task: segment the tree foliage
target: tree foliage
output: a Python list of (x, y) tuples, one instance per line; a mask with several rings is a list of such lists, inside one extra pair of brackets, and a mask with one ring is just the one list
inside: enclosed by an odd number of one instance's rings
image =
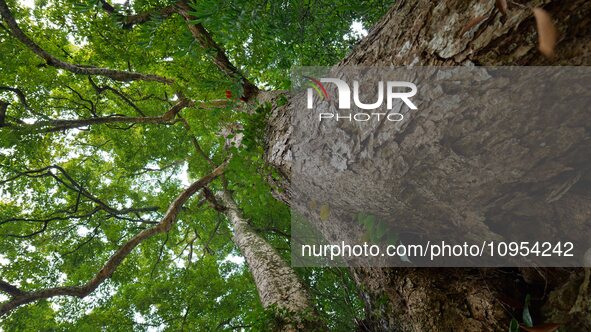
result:
[[(197, 2), (140, 0), (117, 4), (101, 1), (38, 0), (32, 7), (10, 0), (5, 2), (0, 36), (0, 249), (0, 279), (26, 293), (59, 286), (78, 286), (90, 281), (110, 257), (135, 235), (158, 224), (175, 198), (191, 183), (210, 173), (214, 166), (230, 158), (224, 177), (252, 226), (289, 260), (289, 210), (273, 198), (266, 178), (276, 176), (262, 160), (261, 136), (265, 129), (266, 106), (239, 101), (248, 80), (261, 89), (289, 89), (288, 69), (295, 65), (329, 65), (338, 62), (359, 38), (349, 28), (355, 20), (369, 28), (388, 7), (387, 1), (228, 1), (206, 0)], [(91, 295), (83, 298), (59, 296), (41, 300), (15, 310), (0, 323), (5, 331), (52, 330), (94, 330), (104, 325), (110, 330), (147, 330), (151, 327), (178, 330), (267, 329), (273, 321), (260, 305), (252, 279), (231, 239), (231, 230), (224, 215), (212, 207), (201, 194), (185, 202), (169, 230), (142, 241)], [(346, 270), (297, 270), (313, 292), (316, 306), (329, 327), (346, 330), (360, 314), (360, 300)], [(45, 56), (16, 34), (11, 19), (31, 42), (52, 57)], [(212, 191), (223, 189), (218, 178), (208, 185)], [(178, 14), (179, 6), (188, 6), (188, 18)], [(230, 63), (220, 65), (220, 50)], [(1, 301), (8, 301), (11, 294), (4, 289)], [(202, 27), (195, 35), (189, 27)], [(99, 69), (117, 70), (117, 75)]]

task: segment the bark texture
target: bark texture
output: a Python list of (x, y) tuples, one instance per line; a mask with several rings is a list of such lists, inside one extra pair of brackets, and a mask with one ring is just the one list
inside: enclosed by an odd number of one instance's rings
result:
[[(392, 137), (398, 148), (395, 162), (385, 168), (402, 170), (406, 182), (395, 183), (406, 192), (398, 206), (400, 217), (421, 215), (424, 219), (447, 210), (449, 217), (469, 222), (488, 231), (508, 219), (526, 220), (533, 225), (539, 220), (554, 219), (587, 222), (591, 216), (589, 145), (591, 121), (588, 114), (580, 113), (567, 117), (549, 118), (500, 110), (495, 119), (477, 113), (461, 112), (448, 118), (419, 112)], [(437, 2), (423, 1), (398, 1), (370, 33), (340, 65), (402, 66), (407, 65), (587, 65), (591, 63), (591, 4), (587, 1), (531, 1), (509, 2), (508, 15), (504, 17), (492, 1), (473, 1), (451, 0)], [(514, 268), (492, 269), (386, 269), (356, 268), (353, 273), (363, 292), (368, 314), (366, 325), (370, 330), (437, 331), (507, 331), (512, 315), (519, 317), (525, 295), (531, 293), (534, 321), (557, 323), (569, 330), (591, 330), (589, 308), (574, 306), (578, 299), (588, 299), (588, 290), (583, 287), (583, 269), (524, 269)], [(290, 114), (293, 105), (289, 103), (273, 113), (269, 121), (267, 161), (288, 177), (292, 171)], [(555, 59), (548, 59), (539, 53), (532, 7), (542, 7), (552, 15), (559, 33)], [(470, 22), (479, 16), (486, 17), (472, 27)], [(320, 226), (325, 236), (330, 236), (330, 227)], [(551, 142), (549, 147), (539, 146), (538, 142)], [(474, 178), (466, 178), (464, 174), (473, 174)], [(487, 137), (484, 132), (495, 133)], [(483, 169), (492, 170), (488, 175)], [(537, 167), (543, 161), (544, 167)]]

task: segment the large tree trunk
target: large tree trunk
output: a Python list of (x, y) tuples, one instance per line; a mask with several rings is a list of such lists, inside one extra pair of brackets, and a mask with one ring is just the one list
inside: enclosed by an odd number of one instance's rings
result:
[[(548, 123), (533, 120), (528, 114), (515, 115), (500, 109), (497, 117), (506, 119), (503, 125), (477, 114), (461, 113), (454, 117), (436, 120), (431, 114), (420, 116), (421, 109), (396, 135), (400, 158), (412, 169), (414, 161), (421, 159), (421, 167), (405, 176), (426, 185), (420, 193), (413, 187), (404, 188), (417, 194), (406, 196), (415, 198), (427, 191), (435, 194), (436, 202), (416, 199), (403, 202), (408, 216), (419, 210), (429, 215), (429, 210), (442, 206), (454, 209), (466, 209), (483, 224), (489, 224), (508, 217), (500, 206), (485, 204), (462, 205), (463, 199), (452, 194), (440, 196), (438, 191), (458, 184), (464, 187), (463, 195), (481, 196), (483, 200), (514, 199), (508, 195), (516, 187), (506, 186), (515, 181), (510, 172), (520, 165), (530, 170), (536, 162), (550, 158), (562, 158), (572, 164), (559, 167), (541, 183), (534, 183), (531, 179), (517, 180), (518, 184), (530, 186), (560, 186), (573, 179), (573, 169), (579, 183), (577, 192), (562, 192), (560, 199), (547, 204), (537, 204), (533, 195), (518, 212), (534, 219), (556, 217), (589, 220), (591, 200), (589, 189), (589, 159), (590, 120), (588, 115), (579, 113), (573, 118), (559, 118), (553, 124), (554, 128), (562, 127), (554, 133), (567, 141), (555, 141), (555, 151), (533, 148), (524, 154), (522, 148), (524, 143), (514, 139), (521, 125), (532, 125), (533, 140), (546, 141)], [(383, 19), (340, 65), (388, 66), (421, 65), (587, 65), (591, 63), (591, 2), (583, 0), (563, 1), (531, 1), (509, 2), (509, 16), (502, 17), (493, 0), (479, 1), (448, 0), (444, 1), (397, 1)], [(591, 316), (588, 308), (573, 307), (577, 299), (587, 298), (579, 292), (584, 273), (579, 269), (555, 269), (495, 268), (479, 269), (355, 268), (352, 273), (363, 291), (368, 315), (366, 325), (375, 330), (434, 331), (456, 331), (507, 330), (512, 315), (518, 316), (526, 294), (532, 294), (534, 320), (558, 323), (570, 330), (591, 330)], [(288, 178), (292, 171), (290, 114), (292, 104), (274, 110), (269, 122), (267, 161)], [(531, 7), (542, 7), (552, 15), (560, 34), (555, 59), (544, 58), (537, 50), (537, 35)], [(477, 158), (481, 151), (491, 151), (488, 161), (494, 166), (496, 182), (483, 175), (477, 183), (467, 183), (456, 170), (479, 173), (484, 161)], [(497, 141), (482, 141), (467, 127), (494, 131)], [(482, 15), (489, 17), (466, 31), (469, 22)], [(450, 162), (449, 154), (453, 156), (453, 163), (441, 168), (442, 163)], [(415, 149), (416, 141), (428, 149)]]

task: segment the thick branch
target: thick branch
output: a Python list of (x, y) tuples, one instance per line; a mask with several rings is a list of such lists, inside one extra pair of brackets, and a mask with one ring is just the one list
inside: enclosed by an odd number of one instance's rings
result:
[(5, 303), (0, 306), (0, 317), (21, 306), (42, 299), (46, 299), (57, 296), (74, 296), (82, 298), (88, 295), (101, 285), (104, 281), (110, 277), (121, 263), (131, 252), (136, 247), (142, 242), (156, 234), (168, 232), (176, 219), (178, 214), (185, 202), (199, 190), (208, 184), (213, 180), (222, 174), (229, 161), (226, 161), (207, 175), (192, 184), (173, 201), (165, 215), (158, 224), (151, 228), (144, 230), (136, 235), (117, 250), (104, 265), (102, 269), (89, 281), (85, 284), (80, 286), (58, 287), (29, 292), (18, 294), (13, 291), (13, 296), (11, 300)]
[(194, 105), (194, 102), (181, 96), (179, 101), (174, 105), (165, 113), (161, 116), (146, 117), (110, 116), (99, 117), (83, 119), (63, 120), (57, 120), (41, 121), (30, 124), (23, 123), (7, 125), (16, 129), (29, 129), (35, 132), (40, 132), (45, 133), (50, 132), (54, 132), (71, 129), (86, 127), (93, 125), (116, 123), (139, 124), (171, 124), (175, 123), (174, 119), (179, 112), (186, 107)]
[(2, 280), (0, 280), (0, 291), (4, 292), (12, 296), (19, 296), (23, 294), (25, 293), (16, 287)]
[(69, 71), (76, 74), (89, 75), (96, 75), (105, 76), (118, 81), (154, 81), (169, 84), (173, 83), (172, 80), (158, 75), (124, 71), (104, 68), (100, 68), (68, 63), (61, 60), (48, 53), (28, 37), (20, 28), (11, 13), (5, 1), (6, 0), (0, 0), (0, 12), (8, 28), (14, 37), (37, 55), (45, 60), (47, 64), (55, 67)]
[(215, 42), (207, 30), (199, 23), (192, 23), (198, 19), (190, 14), (190, 7), (183, 1), (176, 4), (179, 8), (179, 12), (186, 22), (190, 31), (195, 39), (199, 42), (201, 46), (205, 49), (214, 51), (213, 61), (218, 68), (222, 70), (225, 74), (242, 82), (243, 91), (243, 98), (248, 100), (258, 93), (258, 88), (243, 75), (229, 60), (222, 47)]
[(150, 21), (154, 17), (166, 18), (177, 12), (177, 8), (178, 4), (185, 1), (179, 1), (178, 3), (160, 8), (154, 10), (132, 15), (122, 15), (117, 12), (115, 8), (106, 1), (105, 0), (101, 0), (101, 5), (104, 10), (108, 13), (112, 15), (119, 15), (123, 24), (123, 28), (127, 29), (131, 29), (135, 25), (144, 23)]
[(110, 14), (112, 14), (116, 12), (115, 8), (110, 4), (106, 1), (104, 0), (100, 0), (102, 8), (107, 12)]
[(205, 187), (204, 186), (203, 191), (206, 200), (209, 201), (212, 206), (215, 210), (219, 212), (223, 212), (227, 210), (227, 208), (219, 202), (215, 195), (209, 188)]
[(2, 100), (0, 100), (0, 127), (5, 126), (6, 113), (7, 109), (10, 104), (9, 103)]
[(16, 94), (18, 98), (25, 108), (28, 108), (28, 104), (26, 100), (26, 96), (24, 94), (20, 89), (6, 86), (0, 86), (0, 91), (5, 90), (3, 91), (8, 91), (12, 92)]
[[(214, 52), (213, 60), (216, 66), (220, 69), (227, 75), (240, 81), (244, 90), (243, 97), (246, 101), (258, 93), (258, 88), (251, 82), (231, 63), (222, 47), (215, 42), (207, 30), (200, 23), (193, 23), (197, 18), (190, 14), (190, 8), (186, 0), (180, 0), (174, 4), (151, 11), (144, 12), (139, 14), (125, 16), (121, 15), (123, 26), (128, 29), (134, 25), (144, 23), (148, 21), (153, 17), (168, 17), (177, 12), (184, 18), (192, 35), (204, 49), (213, 50)], [(116, 11), (114, 7), (104, 0), (101, 0), (102, 8), (111, 15), (120, 15)]]

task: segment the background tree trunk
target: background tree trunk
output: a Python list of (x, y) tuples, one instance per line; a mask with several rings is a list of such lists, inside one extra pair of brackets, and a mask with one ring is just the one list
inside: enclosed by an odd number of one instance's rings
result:
[[(509, 2), (508, 16), (504, 17), (495, 6), (495, 1), (469, 1), (457, 0), (437, 1), (422, 0), (418, 1), (398, 1), (369, 34), (340, 65), (388, 66), (423, 65), (443, 66), (458, 65), (588, 65), (591, 61), (591, 3), (585, 0), (563, 1), (531, 1)], [(590, 310), (572, 310), (577, 298), (586, 297), (586, 290), (579, 290), (584, 275), (582, 269), (483, 268), (479, 269), (355, 268), (352, 273), (363, 292), (368, 316), (366, 323), (373, 330), (436, 331), (474, 331), (507, 330), (512, 316), (520, 317), (524, 296), (531, 293), (534, 321), (558, 323), (570, 330), (591, 330)], [(517, 134), (514, 126), (526, 125), (528, 116), (513, 118), (506, 111), (498, 115), (510, 119), (504, 127), (488, 120), (463, 114), (446, 121), (431, 120), (430, 115), (413, 117), (397, 136), (399, 146), (409, 146), (400, 150), (400, 159), (410, 163), (417, 159), (414, 141), (430, 147), (426, 168), (407, 176), (419, 178), (428, 174), (446, 180), (442, 183), (463, 183), (459, 179), (433, 171), (433, 167), (455, 148), (449, 145), (450, 139), (461, 148), (461, 153), (454, 153), (454, 158), (464, 170), (477, 169), (481, 166), (472, 159), (487, 143), (478, 142), (466, 129), (473, 125), (493, 131), (507, 143)], [(561, 214), (561, 218), (578, 218), (588, 221), (591, 198), (589, 191), (589, 146), (589, 116), (578, 114), (581, 118), (557, 120), (565, 125), (563, 135), (569, 136), (569, 161), (576, 163), (578, 190), (568, 193), (552, 204), (537, 206), (533, 200), (525, 202), (533, 211), (523, 212), (536, 219)], [(292, 168), (290, 114), (292, 109), (289, 104), (275, 109), (269, 121), (267, 161), (288, 178)], [(547, 59), (537, 51), (537, 36), (532, 7), (542, 7), (552, 15), (559, 33), (555, 59)], [(507, 164), (532, 162), (532, 158), (544, 159), (546, 154), (524, 156), (515, 149), (505, 149), (503, 155)], [(483, 224), (504, 218), (502, 209), (495, 205), (473, 212), (485, 217)], [(565, 167), (555, 172), (549, 182), (537, 185), (560, 185), (573, 169)], [(487, 188), (491, 198), (505, 197), (512, 189), (501, 184)], [(507, 176), (513, 168), (497, 166), (495, 177)], [(409, 203), (414, 211), (428, 211), (433, 205)], [(547, 123), (537, 122), (538, 138), (545, 139), (544, 132)], [(487, 19), (467, 30), (469, 22), (483, 14)], [(450, 200), (439, 202), (459, 209)], [(479, 185), (489, 185), (484, 178)], [(470, 188), (475, 192), (479, 190), (478, 185)], [(435, 123), (438, 129), (431, 127)]]
[(225, 212), (231, 224), (233, 231), (233, 241), (245, 258), (255, 283), (263, 307), (275, 311), (277, 320), (277, 330), (284, 331), (292, 331), (315, 328), (320, 326), (311, 303), (307, 290), (301, 282), (295, 272), (273, 248), (273, 247), (256, 233), (244, 218), (231, 193), (226, 190), (220, 196), (220, 200), (226, 208)]

